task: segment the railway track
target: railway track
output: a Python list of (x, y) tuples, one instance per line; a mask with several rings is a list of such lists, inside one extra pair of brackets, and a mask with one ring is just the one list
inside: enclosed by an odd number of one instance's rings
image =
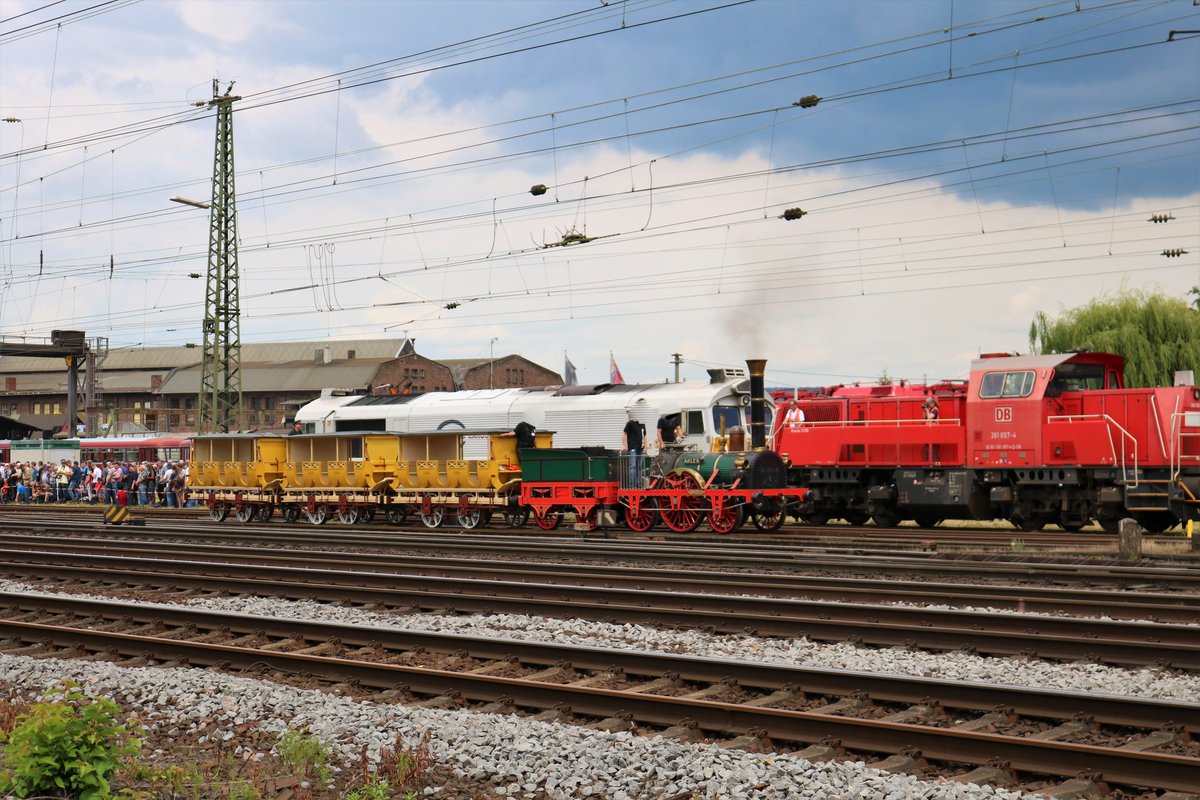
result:
[(831, 603), (807, 600), (509, 580), (452, 577), (179, 559), (176, 554), (155, 558), (4, 548), (2, 552), (5, 573), (16, 579), (70, 580), (77, 584), (160, 592), (182, 588), (333, 602), (348, 600), (362, 604), (440, 613), (511, 613), (627, 622), (773, 637), (804, 637), (819, 641), (849, 641), (877, 647), (906, 647), (937, 651), (968, 650), (995, 656), (1030, 655), (1045, 659), (1082, 660), (1126, 666), (1164, 666), (1200, 671), (1200, 649), (1195, 646), (1198, 628), (1188, 625), (1086, 618), (1058, 617), (860, 603)]
[[(868, 544), (878, 549), (951, 551), (989, 549), (1010, 549), (1016, 539), (1024, 551), (1073, 549), (1082, 552), (1111, 552), (1117, 549), (1117, 537), (1097, 529), (1074, 533), (1058, 531), (1021, 532), (1010, 528), (974, 527), (967, 526), (926, 528), (910, 527), (879, 528), (874, 526), (830, 525), (818, 526), (790, 523), (775, 532), (763, 533), (746, 528), (732, 534), (717, 534), (706, 530), (688, 534), (677, 534), (665, 529), (642, 533), (616, 529), (603, 535), (619, 539), (729, 543), (807, 545), (814, 547), (862, 547)], [(99, 522), (104, 506), (37, 506), (8, 504), (0, 507), (0, 520), (24, 521), (28, 518)], [(208, 521), (207, 509), (130, 507), (135, 516), (148, 521), (165, 522)], [(542, 531), (530, 525), (516, 530), (494, 525), (483, 530), (493, 535), (533, 536), (543, 538), (572, 538), (581, 536), (567, 526), (555, 531)], [(393, 526), (378, 520), (368, 526), (356, 526), (359, 530), (387, 532), (400, 530), (428, 531), (423, 525)], [(1187, 550), (1181, 537), (1173, 534), (1147, 534), (1148, 541), (1180, 544), (1181, 549)], [(270, 526), (301, 530), (312, 529), (310, 523), (286, 524), (277, 519)], [(243, 527), (258, 529), (262, 522)], [(231, 527), (240, 527), (235, 523), (225, 522)], [(445, 529), (454, 532), (452, 524)]]
[(878, 575), (884, 573), (922, 579), (969, 578), (974, 581), (1068, 585), (1084, 583), (1089, 586), (1134, 589), (1150, 587), (1200, 592), (1200, 560), (1174, 560), (1146, 565), (1127, 565), (1110, 559), (1074, 558), (1068, 554), (1057, 554), (1054, 558), (1031, 556), (942, 557), (934, 553), (875, 553), (863, 548), (846, 548), (847, 552), (819, 552), (783, 544), (746, 545), (733, 541), (698, 542), (682, 539), (668, 541), (648, 540), (472, 534), (437, 531), (410, 532), (280, 526), (275, 525), (235, 527), (203, 523), (157, 523), (141, 528), (118, 528), (65, 521), (21, 525), (7, 524), (1, 515), (0, 522), (6, 532), (76, 537), (92, 533), (107, 539), (117, 535), (130, 539), (171, 537), (184, 542), (221, 542), (290, 548), (299, 547), (356, 549), (370, 551), (469, 555), (477, 557), (542, 560), (556, 558), (599, 563), (718, 566), (722, 569), (768, 573), (789, 572)]
[(42, 536), (0, 534), (0, 548), (9, 548), (8, 557), (19, 563), (22, 551), (219, 562), (251, 563), (307, 570), (333, 568), (355, 572), (360, 585), (363, 573), (390, 573), (380, 585), (394, 585), (393, 575), (466, 579), (579, 586), (719, 594), (745, 594), (837, 602), (939, 604), (1072, 616), (1097, 616), (1190, 624), (1200, 623), (1200, 595), (1035, 586), (904, 581), (892, 579), (831, 578), (688, 570), (664, 570), (638, 567), (572, 565), (553, 563), (486, 561), (447, 557), (423, 557), (316, 550), (264, 550), (245, 546), (171, 542), (131, 542), (119, 539), (57, 538), (51, 541)]
[(857, 757), (900, 771), (931, 771), (972, 782), (1055, 781), (1073, 777), (1083, 764), (1110, 783), (1145, 789), (1186, 792), (1200, 784), (1200, 752), (1189, 736), (1200, 731), (1200, 708), (1191, 704), (799, 668), (677, 655), (661, 655), (290, 620), (143, 604), (1, 593), (0, 651), (11, 654), (108, 659), (146, 665), (225, 667), (275, 678), (316, 676), (327, 686), (355, 687), (380, 697), (439, 707), (480, 707), (500, 713), (523, 713), (614, 730), (650, 727), (669, 736), (697, 739), (708, 734), (736, 738), (727, 744), (758, 749), (797, 748), (805, 758)]

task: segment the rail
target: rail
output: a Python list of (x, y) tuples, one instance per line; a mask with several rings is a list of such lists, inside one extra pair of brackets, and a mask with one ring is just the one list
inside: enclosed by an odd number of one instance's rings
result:
[(1124, 440), (1132, 441), (1133, 457), (1133, 482), (1129, 483), (1128, 470), (1125, 455), (1126, 450), (1123, 445), (1120, 449), (1119, 461), (1122, 473), (1122, 482), (1130, 488), (1137, 488), (1139, 484), (1138, 455), (1138, 440), (1108, 414), (1089, 414), (1087, 415), (1073, 415), (1051, 416), (1047, 417), (1047, 422), (1065, 421), (1071, 423), (1076, 421), (1101, 420), (1105, 422), (1114, 464), (1118, 463), (1118, 457), (1116, 444), (1113, 439), (1112, 429), (1116, 428)]
[[(1170, 465), (1172, 481), (1178, 480), (1184, 460), (1200, 463), (1200, 454), (1195, 455), (1183, 454), (1183, 440), (1195, 438), (1200, 439), (1200, 411), (1177, 411), (1173, 413), (1171, 418), (1172, 448)], [(1184, 430), (1185, 427), (1198, 429), (1189, 432)]]

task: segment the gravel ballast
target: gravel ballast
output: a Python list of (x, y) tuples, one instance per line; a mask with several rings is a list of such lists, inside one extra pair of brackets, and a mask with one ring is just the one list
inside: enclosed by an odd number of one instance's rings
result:
[(496, 796), (566, 798), (603, 797), (612, 800), (660, 800), (687, 792), (715, 800), (837, 800), (1014, 800), (1038, 795), (942, 781), (925, 781), (872, 769), (859, 762), (810, 762), (782, 754), (756, 754), (705, 744), (688, 744), (625, 733), (610, 733), (516, 717), (355, 701), (345, 697), (201, 670), (118, 666), (110, 663), (0, 655), (0, 682), (32, 700), (65, 678), (78, 681), (88, 695), (110, 697), (127, 711), (136, 711), (146, 726), (165, 732), (196, 734), (210, 741), (235, 739), (237, 727), (258, 721), (265, 730), (281, 733), (288, 727), (307, 730), (329, 744), (344, 765), (356, 760), (363, 749), (375, 756), (400, 735), (413, 744), (428, 730), (433, 756)]
[[(827, 669), (839, 669), (1045, 689), (1109, 694), (1200, 703), (1200, 683), (1194, 676), (1157, 668), (1130, 669), (1087, 662), (1061, 663), (1022, 658), (987, 657), (963, 652), (931, 652), (898, 648), (871, 649), (850, 644), (815, 642), (804, 638), (784, 639), (665, 630), (630, 623), (622, 624), (510, 614), (451, 616), (431, 614), (393, 615), (308, 601), (246, 596), (229, 598), (211, 597), (189, 599), (183, 606), (272, 617), (473, 636), (578, 645), (671, 654), (686, 654)], [(13, 581), (0, 581), (0, 590), (34, 595), (44, 591), (40, 586)], [(102, 595), (71, 592), (72, 596), (111, 599)]]

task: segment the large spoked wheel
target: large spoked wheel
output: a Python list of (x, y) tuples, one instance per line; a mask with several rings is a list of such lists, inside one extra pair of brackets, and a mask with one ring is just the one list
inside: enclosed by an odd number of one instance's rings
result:
[(283, 519), (286, 523), (294, 523), (298, 521), (301, 511), (301, 509), (297, 506), (292, 504), (289, 504), (282, 506), (281, 511)]
[(209, 515), (211, 520), (218, 522), (222, 522), (227, 519), (230, 511), (229, 504), (218, 502), (209, 509)]
[[(681, 533), (688, 533), (697, 529), (705, 517), (699, 497), (684, 495), (679, 498), (678, 506), (674, 508), (665, 507), (660, 511), (664, 524), (671, 530)], [(694, 476), (688, 473), (674, 473), (663, 477), (662, 488), (670, 490), (687, 491), (694, 491), (700, 488)]]
[(534, 514), (534, 522), (541, 530), (555, 530), (560, 526), (562, 519), (562, 515), (557, 509), (551, 509), (540, 515)]
[(274, 505), (270, 503), (264, 503), (257, 508), (257, 512), (254, 519), (259, 522), (268, 522), (272, 517), (274, 513)]
[(323, 525), (330, 519), (330, 510), (328, 506), (323, 504), (317, 504), (313, 510), (306, 512), (309, 522), (315, 525)]
[(463, 528), (470, 530), (479, 527), (483, 518), (483, 513), (477, 506), (463, 510), (458, 510), (457, 515), (458, 524)]
[(339, 522), (345, 525), (356, 525), (361, 519), (361, 510), (356, 507), (349, 507), (345, 509), (339, 510), (337, 515)]
[(428, 513), (422, 511), (420, 517), (423, 524), (428, 528), (437, 528), (441, 526), (443, 522), (445, 512), (443, 506), (432, 506)]
[(719, 511), (711, 508), (708, 513), (708, 524), (715, 533), (731, 533), (741, 527), (745, 520), (744, 509), (740, 506), (725, 506)]
[(245, 505), (236, 509), (235, 514), (238, 521), (242, 523), (247, 523), (254, 519), (256, 512), (255, 508), (249, 505)]
[(507, 527), (514, 529), (520, 528), (527, 524), (530, 514), (529, 509), (524, 507), (516, 507), (506, 506), (503, 512), (504, 521)]
[(625, 522), (627, 527), (631, 530), (637, 532), (646, 532), (651, 530), (655, 527), (658, 517), (657, 510), (653, 507), (649, 505), (642, 505), (636, 514), (626, 508), (625, 515)]
[(778, 530), (783, 524), (785, 517), (782, 508), (772, 512), (755, 512), (753, 516), (753, 521), (756, 528), (761, 531), (768, 532), (772, 532)]
[(391, 505), (386, 508), (385, 516), (388, 523), (395, 525), (402, 525), (406, 522), (408, 515), (408, 509), (402, 505)]

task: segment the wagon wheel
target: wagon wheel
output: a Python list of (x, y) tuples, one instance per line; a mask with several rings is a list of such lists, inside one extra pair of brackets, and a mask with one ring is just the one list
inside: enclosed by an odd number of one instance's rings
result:
[(715, 533), (729, 533), (737, 530), (745, 521), (744, 509), (740, 506), (725, 506), (719, 511), (711, 508), (708, 513), (708, 524)]
[(1177, 521), (1170, 512), (1157, 511), (1159, 512), (1143, 512), (1135, 514), (1134, 518), (1143, 529), (1147, 532), (1153, 534), (1161, 533), (1173, 527)]
[(584, 515), (577, 515), (575, 524), (584, 526), (587, 531), (595, 531), (598, 526), (598, 514), (596, 508), (592, 508)]
[(375, 506), (366, 506), (361, 511), (361, 521), (367, 523), (373, 522), (376, 516), (377, 510)]
[(867, 514), (863, 511), (846, 511), (843, 516), (847, 523), (853, 526), (863, 526), (869, 518)]
[(483, 513), (477, 506), (457, 511), (457, 517), (458, 523), (462, 528), (470, 530), (479, 527), (482, 521)]
[(932, 528), (942, 522), (942, 518), (934, 514), (917, 514), (913, 516), (917, 525), (922, 528)]
[(799, 516), (799, 518), (804, 524), (818, 527), (827, 525), (830, 517), (827, 513), (811, 513)]
[(294, 523), (299, 519), (300, 513), (300, 509), (298, 506), (291, 504), (286, 504), (281, 507), (281, 512), (283, 519), (286, 523)]
[(551, 509), (546, 511), (543, 515), (534, 514), (534, 519), (535, 523), (540, 529), (549, 531), (557, 529), (560, 525), (562, 520), (562, 515), (557, 509)]
[(228, 517), (230, 509), (229, 505), (225, 503), (219, 502), (209, 509), (209, 515), (211, 520), (218, 522), (222, 522)]
[(402, 525), (406, 522), (408, 515), (408, 510), (406, 506), (402, 505), (391, 505), (386, 508), (385, 516), (388, 523), (395, 525)]
[(528, 507), (517, 507), (505, 506), (503, 513), (504, 520), (507, 527), (515, 529), (520, 528), (527, 524), (530, 514)]
[(1039, 531), (1047, 524), (1047, 520), (1042, 516), (1035, 514), (1025, 514), (1018, 510), (1013, 512), (1009, 519), (1010, 523), (1019, 531), (1024, 532), (1032, 532)]
[(436, 505), (431, 507), (430, 511), (426, 514), (423, 510), (420, 514), (421, 520), (426, 527), (431, 528), (437, 528), (441, 526), (444, 518), (444, 507)]
[(900, 521), (900, 515), (892, 509), (882, 510), (870, 516), (876, 527), (883, 528), (892, 528), (897, 526)]
[(782, 526), (785, 516), (782, 509), (769, 513), (755, 512), (753, 516), (753, 521), (756, 528), (761, 531), (768, 532), (776, 531)]
[(1102, 516), (1097, 519), (1097, 521), (1103, 530), (1107, 533), (1117, 533), (1119, 529), (1119, 517), (1115, 516)]
[(319, 504), (311, 511), (306, 511), (309, 522), (315, 525), (323, 525), (328, 521), (330, 514), (329, 506), (323, 504)]
[(1087, 524), (1087, 520), (1081, 520), (1077, 518), (1068, 518), (1064, 516), (1059, 519), (1057, 524), (1065, 531), (1073, 533), (1078, 532)]
[(637, 532), (646, 532), (654, 528), (657, 521), (658, 514), (656, 508), (648, 502), (640, 506), (638, 513), (634, 514), (631, 510), (626, 509), (625, 514), (625, 524), (631, 530)]
[(248, 505), (244, 505), (236, 509), (235, 515), (239, 522), (247, 523), (256, 517), (256, 510), (254, 506)]
[(348, 507), (337, 512), (339, 522), (345, 525), (356, 525), (361, 519), (361, 509), (354, 507)]
[(481, 514), (481, 518), (477, 527), (487, 527), (490, 523), (493, 516), (493, 511), (490, 509), (481, 509), (480, 514)]
[[(664, 506), (660, 512), (665, 525), (675, 532), (686, 533), (694, 531), (704, 519), (704, 513), (701, 507), (701, 499), (694, 496), (681, 496), (677, 508), (672, 509)], [(693, 475), (685, 472), (669, 474), (663, 478), (662, 488), (672, 490), (687, 491), (698, 490), (700, 486)]]
[(274, 505), (270, 503), (265, 503), (258, 507), (257, 512), (254, 519), (259, 522), (266, 522), (270, 520), (274, 513)]

